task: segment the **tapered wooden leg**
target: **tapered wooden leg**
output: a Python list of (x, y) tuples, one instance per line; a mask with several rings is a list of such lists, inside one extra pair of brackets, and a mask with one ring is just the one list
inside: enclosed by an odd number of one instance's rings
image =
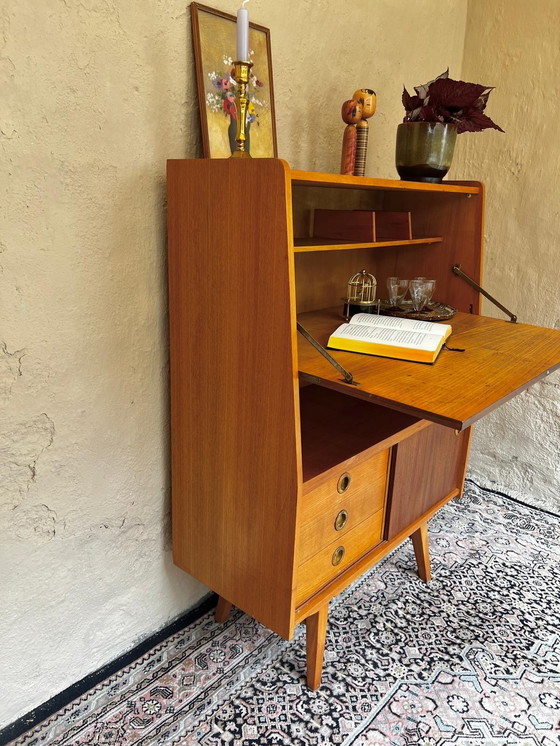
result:
[(429, 582), (431, 578), (431, 574), (429, 549), (427, 523), (423, 523), (411, 536), (416, 559), (419, 577), (425, 582)]
[(219, 596), (217, 604), (215, 611), (215, 621), (219, 623), (225, 622), (228, 618), (231, 611), (233, 605), (225, 599), (223, 597)]
[(315, 690), (319, 688), (321, 681), (328, 616), (328, 603), (316, 613), (305, 620), (306, 626), (307, 679), (307, 683), (310, 689)]

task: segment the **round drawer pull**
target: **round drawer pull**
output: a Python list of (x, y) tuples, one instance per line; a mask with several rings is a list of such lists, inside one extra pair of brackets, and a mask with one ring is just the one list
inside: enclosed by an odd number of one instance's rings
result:
[(335, 519), (334, 526), (336, 531), (340, 531), (346, 526), (348, 519), (348, 512), (345, 510), (341, 510), (338, 514)]
[(339, 477), (337, 484), (337, 489), (338, 493), (344, 493), (348, 488), (350, 484), (351, 478), (350, 473), (346, 472)]
[(332, 556), (332, 565), (335, 566), (339, 564), (342, 560), (344, 556), (345, 552), (345, 550), (344, 546), (339, 546), (334, 552)]

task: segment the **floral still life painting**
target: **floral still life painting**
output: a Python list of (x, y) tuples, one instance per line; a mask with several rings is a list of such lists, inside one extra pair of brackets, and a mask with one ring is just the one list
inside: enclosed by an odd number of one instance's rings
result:
[[(228, 158), (236, 148), (237, 114), (235, 97), (236, 93), (236, 82), (233, 76), (236, 51), (236, 20), (233, 16), (197, 3), (191, 3), (191, 16), (204, 157), (215, 158)], [(252, 64), (248, 87), (249, 102), (248, 107), (246, 148), (252, 157), (276, 157), (277, 153), (274, 108), (270, 40), (269, 30), (251, 22), (249, 26), (249, 60)]]

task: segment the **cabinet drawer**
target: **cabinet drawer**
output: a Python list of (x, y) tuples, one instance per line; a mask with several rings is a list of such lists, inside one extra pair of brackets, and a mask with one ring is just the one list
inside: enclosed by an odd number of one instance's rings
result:
[(300, 564), (311, 557), (333, 541), (338, 541), (366, 519), (384, 508), (386, 494), (389, 448), (363, 462), (343, 464), (320, 486), (303, 495), (299, 520), (300, 526), (298, 545)]
[(311, 596), (327, 583), (343, 572), (347, 567), (380, 542), (382, 537), (383, 515), (384, 510), (379, 510), (345, 535), (336, 539), (308, 560), (299, 565), (297, 573), (296, 606)]

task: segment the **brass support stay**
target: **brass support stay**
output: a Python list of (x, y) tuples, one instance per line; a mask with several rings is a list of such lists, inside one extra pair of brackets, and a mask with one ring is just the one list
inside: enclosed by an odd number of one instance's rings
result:
[(304, 337), (330, 364), (334, 366), (337, 371), (343, 375), (343, 382), (356, 386), (359, 385), (354, 379), (352, 374), (339, 364), (315, 338), (297, 321), (297, 329)]
[(456, 264), (451, 267), (454, 274), (464, 280), (470, 285), (477, 290), (507, 315), (512, 323), (517, 323), (517, 316), (510, 311), (485, 290), (474, 280), (462, 271), (459, 264)]

